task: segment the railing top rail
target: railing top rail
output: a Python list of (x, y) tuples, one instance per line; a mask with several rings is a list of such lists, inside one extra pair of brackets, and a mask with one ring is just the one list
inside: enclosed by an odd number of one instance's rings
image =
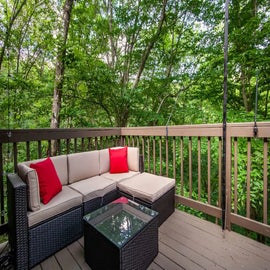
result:
[(172, 136), (222, 136), (222, 125), (220, 124), (202, 124), (200, 125), (186, 125), (164, 126), (142, 127), (134, 127), (122, 128), (121, 131), (121, 135), (147, 136), (167, 136), (165, 135)]
[[(52, 129), (48, 128), (42, 129), (14, 129), (10, 130), (4, 129), (0, 129), (0, 143), (19, 142), (29, 141), (67, 139), (89, 137), (116, 136), (194, 136), (222, 137), (222, 124), (199, 124), (197, 125), (186, 125), (164, 126), (133, 127), (103, 128), (68, 128)], [(228, 133), (233, 137), (254, 137), (254, 123), (249, 122), (245, 123), (227, 123)], [(257, 137), (266, 138), (270, 138), (270, 122), (258, 122), (257, 124), (258, 132)]]
[[(228, 129), (229, 132), (231, 137), (254, 137), (254, 123), (232, 123), (227, 125)], [(258, 123), (257, 124), (257, 131), (258, 129), (257, 136), (259, 138), (269, 138), (270, 136), (270, 122), (260, 122)]]
[[(223, 134), (223, 124), (198, 124), (196, 125), (186, 125), (164, 126), (142, 127), (133, 127), (121, 128), (121, 135), (126, 136), (132, 135), (137, 136), (191, 136), (196, 136), (221, 137)], [(254, 122), (247, 122), (245, 123), (227, 123), (228, 131), (230, 132), (230, 136), (237, 137), (254, 137)], [(257, 137), (265, 138), (266, 137), (270, 137), (270, 122), (259, 122), (257, 124), (258, 132)]]
[(67, 128), (65, 129), (24, 129), (4, 130), (0, 130), (0, 142), (4, 143), (13, 142), (20, 142), (37, 140), (48, 140), (67, 139), (78, 138), (89, 137), (112, 136), (121, 136), (121, 128), (81, 128), (77, 129), (73, 128)]

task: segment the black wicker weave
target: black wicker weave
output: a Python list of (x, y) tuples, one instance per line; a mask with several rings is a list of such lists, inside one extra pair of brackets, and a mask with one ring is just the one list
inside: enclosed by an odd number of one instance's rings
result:
[(102, 206), (102, 200), (99, 196), (98, 198), (95, 198), (86, 202), (84, 202), (83, 207), (83, 211), (84, 215), (93, 211), (98, 208)]
[(41, 261), (50, 256), (61, 249), (70, 244), (82, 236), (82, 207), (80, 206), (66, 212), (42, 223), (34, 227), (29, 229), (29, 263), (30, 267), (31, 267), (37, 264)]
[(27, 208), (27, 186), (17, 174), (8, 174), (8, 214), (9, 240), (13, 262), (15, 269), (22, 270), (29, 269), (82, 236), (83, 234), (83, 225), (82, 218), (84, 214), (95, 210), (105, 204), (119, 197), (117, 190), (112, 191), (104, 196), (103, 198), (97, 198), (87, 202), (75, 208), (69, 209), (69, 210), (32, 227), (28, 227)]
[[(91, 223), (86, 220), (84, 222), (84, 238), (85, 260), (93, 270), (97, 269), (108, 270), (141, 270), (146, 269), (151, 263), (158, 253), (158, 214), (150, 219), (142, 228), (121, 247), (115, 244), (96, 229)], [(132, 213), (135, 213), (133, 209)], [(100, 216), (98, 216), (99, 220)]]
[(175, 208), (175, 189), (174, 187), (168, 191), (154, 202), (149, 202), (136, 197), (131, 196), (131, 195), (120, 190), (118, 191), (120, 195), (120, 196), (124, 196), (136, 202), (156, 211), (159, 213), (159, 226), (174, 212)]
[(83, 211), (84, 215), (85, 215), (107, 204), (118, 198), (120, 196), (116, 188), (115, 190), (111, 191), (108, 193), (103, 196), (105, 197), (98, 197), (88, 201), (84, 202), (83, 207)]
[(11, 255), (13, 259), (13, 264), (16, 269), (28, 269), (28, 259), (29, 255), (28, 242), (28, 221), (26, 213), (27, 209), (27, 187), (25, 183), (15, 174), (9, 175), (8, 188), (8, 211), (9, 241), (11, 249)]
[(107, 204), (115, 200), (120, 197), (120, 195), (117, 190), (117, 189), (114, 190), (106, 194), (102, 199), (102, 206)]

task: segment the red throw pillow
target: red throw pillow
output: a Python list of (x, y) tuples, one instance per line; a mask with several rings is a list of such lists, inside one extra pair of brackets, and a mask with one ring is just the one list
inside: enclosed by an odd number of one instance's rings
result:
[(56, 171), (53, 163), (50, 158), (48, 158), (43, 161), (35, 163), (30, 164), (30, 167), (36, 170), (38, 177), (40, 193), (40, 197), (43, 204), (47, 204), (54, 196), (62, 190), (62, 185), (60, 181)]
[(125, 147), (121, 148), (113, 149), (109, 148), (110, 162), (110, 173), (122, 173), (127, 172), (129, 171), (128, 167), (127, 158), (127, 147)]

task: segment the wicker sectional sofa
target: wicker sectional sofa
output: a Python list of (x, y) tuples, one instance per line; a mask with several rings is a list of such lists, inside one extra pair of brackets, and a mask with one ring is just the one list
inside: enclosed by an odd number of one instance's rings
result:
[(82, 216), (124, 195), (159, 212), (159, 225), (174, 211), (175, 179), (150, 174), (142, 171), (143, 166), (139, 154), (139, 149), (135, 147), (127, 147), (127, 156), (128, 171), (123, 173), (110, 173), (110, 160), (109, 149), (105, 149), (72, 154), (50, 157), (62, 185), (62, 190), (45, 205), (40, 200), (38, 178), (35, 170), (29, 165), (43, 160), (36, 160), (19, 163), (17, 167), (17, 173), (8, 174), (8, 208), (9, 240), (15, 268), (20, 269), (29, 269), (56, 252), (79, 238), (83, 235), (83, 227)]

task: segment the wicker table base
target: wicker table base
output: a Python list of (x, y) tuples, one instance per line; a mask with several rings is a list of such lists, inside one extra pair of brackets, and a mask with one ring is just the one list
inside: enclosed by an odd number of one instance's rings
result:
[[(84, 236), (85, 258), (86, 261), (93, 270), (98, 269), (119, 269), (132, 270), (136, 269), (140, 270), (145, 269), (149, 266), (158, 253), (158, 216), (156, 212), (147, 208), (129, 201), (128, 204), (110, 204), (108, 208), (102, 207), (103, 211), (97, 210), (97, 214), (93, 216), (92, 213), (84, 217)], [(117, 232), (117, 240), (111, 237), (110, 233), (107, 234), (102, 231), (98, 225), (104, 222), (107, 222), (111, 228), (105, 228), (114, 234)], [(140, 228), (136, 230), (136, 218), (140, 224)], [(123, 216), (122, 210), (132, 218), (130, 218)], [(121, 220), (117, 227), (113, 225)], [(142, 212), (145, 208), (148, 212)], [(143, 226), (140, 222), (140, 218), (142, 220)], [(146, 214), (148, 213), (152, 213), (152, 215)]]

